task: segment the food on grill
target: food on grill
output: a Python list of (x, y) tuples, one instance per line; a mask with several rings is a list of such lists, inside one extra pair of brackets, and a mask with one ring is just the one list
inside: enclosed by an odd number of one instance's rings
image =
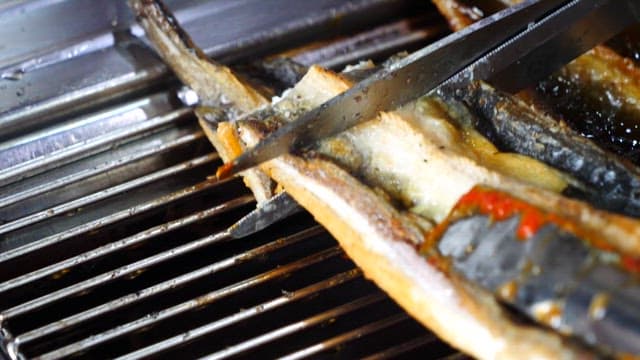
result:
[(573, 128), (590, 138), (609, 140), (599, 142), (602, 146), (640, 165), (640, 88), (640, 69), (631, 59), (623, 57), (605, 46), (599, 46), (567, 65), (557, 73), (540, 83), (537, 88), (538, 99), (563, 118)]
[[(638, 138), (640, 134), (638, 119), (640, 115), (640, 68), (636, 67), (640, 60), (640, 26), (635, 25), (606, 44), (596, 47), (565, 66), (555, 74), (540, 82), (531, 100), (531, 92), (527, 93), (527, 100), (542, 106), (545, 110), (556, 112), (572, 128), (589, 138), (597, 142), (603, 147), (631, 160), (638, 164), (640, 160)], [(519, 0), (494, 1), (477, 1), (473, 2), (457, 0), (434, 0), (454, 31), (460, 30), (483, 17), (508, 5), (519, 3)], [(446, 9), (457, 9), (452, 12)]]
[[(624, 345), (593, 339), (588, 331), (563, 327), (564, 305), (545, 300), (564, 300), (558, 293), (544, 297), (545, 301), (528, 303), (522, 313), (516, 314), (500, 302), (514, 300), (519, 291), (514, 281), (492, 286), (498, 277), (491, 274), (468, 273), (465, 268), (446, 265), (457, 262), (456, 254), (446, 252), (447, 237), (441, 242), (438, 236), (448, 229), (467, 199), (476, 197), (468, 208), (475, 212), (484, 206), (494, 210), (506, 201), (519, 209), (532, 209), (528, 218), (521, 212), (492, 213), (496, 220), (508, 215), (523, 216), (510, 223), (517, 229), (515, 242), (535, 239), (550, 224), (578, 236), (576, 244), (604, 255), (592, 259), (599, 266), (613, 266), (634, 283), (640, 251), (640, 223), (634, 219), (596, 209), (586, 203), (558, 194), (585, 185), (579, 174), (565, 174), (525, 155), (502, 152), (476, 130), (474, 116), (461, 101), (435, 97), (425, 97), (321, 142), (315, 151), (304, 154), (281, 156), (260, 166), (261, 174), (268, 174), (324, 225), (366, 274), (417, 319), (455, 346), (479, 358), (521, 357), (570, 358), (591, 356), (591, 352), (620, 355), (631, 350)], [(233, 84), (240, 84), (227, 94), (216, 93), (215, 100), (225, 97), (223, 114), (244, 114), (213, 125), (205, 119), (216, 110), (197, 109), (200, 120), (214, 144), (227, 160), (252, 147), (277, 127), (349, 88), (353, 84), (347, 76), (313, 66), (299, 83), (271, 104), (252, 113), (249, 109), (230, 110), (234, 105), (242, 102), (243, 91), (255, 92), (229, 71)], [(175, 31), (177, 26), (155, 1), (131, 0), (146, 31)], [(602, 292), (591, 298), (596, 319), (612, 305), (617, 312), (622, 306), (607, 298), (619, 294)], [(171, 53), (168, 48), (187, 48), (181, 43), (186, 37), (164, 37), (175, 45), (157, 46), (163, 57), (197, 57), (197, 51)], [(473, 99), (509, 99), (480, 86), (468, 94), (467, 105), (474, 105)], [(192, 88), (199, 89), (190, 82), (200, 82), (206, 73), (178, 75)], [(577, 160), (586, 160), (595, 150), (589, 147), (585, 152), (576, 151)], [(598, 286), (579, 282), (574, 286), (589, 293)], [(476, 199), (481, 193), (497, 194), (490, 201)], [(617, 176), (627, 170), (616, 161), (613, 170)], [(191, 67), (174, 65), (177, 73), (193, 71)], [(529, 290), (538, 297), (545, 288), (540, 285)], [(571, 260), (584, 261), (583, 254), (570, 254)], [(170, 24), (171, 28), (154, 27), (153, 22)], [(579, 342), (551, 329), (579, 337)], [(187, 59), (172, 59), (169, 64), (191, 61)], [(566, 138), (568, 148), (575, 139), (572, 135)], [(534, 315), (526, 319), (521, 317), (524, 312)], [(464, 252), (474, 253), (473, 246)], [(515, 138), (522, 134), (506, 134)]]
[[(222, 121), (231, 120), (270, 103), (264, 94), (250, 86), (228, 67), (213, 62), (193, 43), (188, 34), (182, 30), (171, 13), (161, 1), (133, 0), (130, 4), (139, 22), (163, 59), (180, 79), (198, 94), (199, 105), (196, 114), (203, 129), (224, 161), (229, 161), (235, 152), (221, 144), (218, 136), (215, 131), (215, 124)], [(259, 203), (272, 196), (273, 183), (264, 173), (254, 169), (246, 172), (243, 177), (247, 186), (251, 189)]]
[(573, 222), (555, 213), (543, 211), (505, 193), (478, 185), (459, 200), (447, 220), (438, 225), (420, 249), (428, 258), (436, 259), (443, 268), (451, 267), (466, 277), (493, 291), (500, 299), (540, 322), (546, 323), (562, 332), (572, 334), (589, 343), (616, 350), (622, 353), (635, 354), (640, 353), (640, 344), (637, 340), (637, 325), (640, 319), (640, 305), (635, 294), (640, 289), (635, 261), (622, 258), (604, 248)]
[(500, 92), (483, 83), (476, 83), (463, 92), (461, 98), (478, 116), (473, 117), (474, 125), (509, 150), (528, 155), (573, 175), (581, 184), (576, 184), (581, 190), (586, 198), (601, 208), (634, 216), (640, 216), (640, 169), (633, 165), (600, 148), (593, 142), (581, 136), (570, 128), (566, 124), (536, 110), (517, 97)]
[[(563, 67), (560, 71), (539, 83), (535, 91), (523, 91), (518, 98), (496, 91), (486, 84), (475, 84), (465, 92), (461, 92), (463, 101), (484, 119), (476, 121), (475, 127), (506, 149), (531, 156), (564, 171), (569, 172), (582, 183), (583, 196), (602, 208), (634, 216), (640, 215), (640, 168), (614, 155), (609, 151), (640, 165), (640, 143), (640, 70), (630, 58), (625, 58), (605, 46), (600, 45)], [(473, 3), (481, 6), (472, 13), (468, 11), (442, 12), (452, 26), (452, 30), (459, 30), (482, 17), (507, 5), (516, 4), (518, 0), (503, 1), (479, 1)], [(625, 54), (635, 57), (640, 47), (639, 27), (635, 26), (608, 42)], [(447, 6), (453, 8), (463, 8), (471, 6), (465, 2), (457, 0), (447, 0)], [(433, 1), (437, 4), (443, 1)]]

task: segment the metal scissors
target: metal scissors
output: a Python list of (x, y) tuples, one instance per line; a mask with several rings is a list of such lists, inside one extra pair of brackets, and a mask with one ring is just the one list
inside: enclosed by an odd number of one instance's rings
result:
[(218, 178), (226, 178), (285, 153), (311, 148), (318, 140), (334, 135), (366, 120), (374, 118), (378, 112), (390, 110), (419, 97), (435, 89), (454, 88), (475, 80), (485, 80), (502, 90), (515, 91), (531, 85), (581, 54), (640, 20), (640, 0), (527, 0), (497, 13), (415, 52), (391, 66), (372, 75), (344, 93), (330, 100), (277, 130), (252, 149), (219, 168), (217, 174)]

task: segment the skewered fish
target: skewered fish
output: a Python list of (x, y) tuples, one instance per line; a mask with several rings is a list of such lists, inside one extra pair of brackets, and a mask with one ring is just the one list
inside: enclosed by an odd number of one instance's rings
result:
[[(499, 289), (469, 276), (464, 269), (446, 266), (447, 262), (456, 261), (455, 255), (447, 252), (448, 240), (441, 241), (436, 237), (459, 209), (460, 199), (475, 193), (478, 185), (491, 187), (508, 199), (561, 219), (564, 226), (587, 242), (585, 246), (604, 248), (622, 263), (634, 265), (640, 257), (640, 223), (633, 219), (595, 209), (589, 205), (557, 194), (573, 182), (572, 177), (527, 156), (501, 152), (474, 128), (461, 104), (435, 97), (426, 97), (392, 112), (384, 113), (335, 137), (324, 140), (314, 152), (300, 155), (285, 155), (263, 164), (260, 170), (274, 179), (332, 233), (363, 271), (417, 319), (455, 346), (481, 358), (527, 357), (568, 358), (593, 356), (592, 351), (619, 354), (630, 350), (617, 344), (591, 340), (588, 333), (562, 328), (566, 333), (577, 335), (583, 342), (576, 342), (551, 329), (556, 325), (534, 317), (542, 326), (520, 321), (499, 302), (509, 299), (509, 287)], [(255, 144), (276, 128), (301, 113), (348, 89), (352, 84), (348, 77), (313, 66), (299, 83), (271, 105), (217, 124), (212, 128), (200, 111), (201, 120), (214, 144), (228, 160)], [(147, 31), (168, 31), (149, 25), (168, 14), (152, 10), (160, 6), (157, 1), (131, 0), (132, 4)], [(229, 72), (237, 85), (227, 96), (229, 107), (241, 101), (235, 97), (257, 92)], [(157, 47), (166, 59), (172, 56), (165, 48), (185, 48), (182, 37), (164, 37), (174, 45)], [(541, 230), (539, 226), (528, 226), (520, 219), (515, 226), (524, 231), (523, 236), (536, 236)], [(192, 87), (205, 76), (199, 73), (179, 76)], [(195, 55), (187, 51), (180, 53), (172, 62), (191, 61)], [(607, 301), (601, 300), (596, 310), (607, 311)], [(189, 67), (177, 65), (173, 69), (178, 72), (191, 71)]]

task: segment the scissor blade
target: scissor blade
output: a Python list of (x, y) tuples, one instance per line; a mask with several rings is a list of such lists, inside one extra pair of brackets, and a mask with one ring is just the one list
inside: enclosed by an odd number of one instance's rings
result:
[(414, 53), (396, 63), (388, 69), (384, 69), (361, 82), (345, 93), (332, 99), (294, 121), (282, 127), (255, 147), (219, 169), (217, 174), (219, 178), (224, 178), (288, 152), (313, 145), (316, 141), (341, 132), (365, 120), (373, 118), (381, 111), (391, 110), (432, 90), (463, 68), (482, 56), (489, 50), (502, 43), (526, 27), (529, 23), (537, 21), (550, 11), (560, 6), (565, 0), (549, 0), (543, 1), (527, 0), (520, 4), (497, 13)]
[(509, 92), (515, 92), (535, 84), (588, 50), (612, 37), (634, 23), (640, 21), (640, 3), (636, 0), (572, 0), (549, 16), (530, 26), (507, 42), (476, 61), (442, 85), (441, 90), (449, 92), (464, 88), (473, 80), (485, 80), (498, 89)]
[(301, 206), (286, 192), (282, 192), (276, 195), (242, 218), (228, 229), (229, 236), (233, 238), (241, 238), (253, 234), (281, 220), (302, 210)]

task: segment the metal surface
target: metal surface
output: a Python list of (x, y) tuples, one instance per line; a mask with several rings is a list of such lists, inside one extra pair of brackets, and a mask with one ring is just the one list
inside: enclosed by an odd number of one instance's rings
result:
[(280, 220), (284, 219), (304, 209), (290, 196), (286, 192), (282, 192), (261, 204), (259, 208), (249, 214), (233, 225), (228, 231), (230, 237), (237, 238), (241, 238), (247, 236), (265, 228)]
[[(199, 357), (247, 357), (268, 358), (300, 352), (310, 347), (327, 355), (359, 357), (380, 354), (418, 355), (436, 358), (455, 353), (431, 334), (404, 314), (390, 299), (364, 278), (339, 249), (335, 241), (304, 212), (297, 212), (270, 226), (249, 221), (231, 231), (227, 228), (255, 208), (253, 198), (239, 180), (217, 181), (210, 176), (220, 162), (190, 112), (176, 98), (177, 88), (164, 67), (147, 47), (123, 2), (102, 0), (30, 1), (0, 3), (0, 31), (7, 46), (0, 48), (0, 95), (0, 128), (3, 132), (0, 148), (0, 352), (13, 359), (76, 357), (82, 358)], [(442, 23), (403, 21), (407, 15), (434, 20), (434, 14), (424, 7), (408, 12), (411, 1), (343, 1), (289, 2), (296, 7), (284, 20), (272, 1), (167, 1), (200, 45), (227, 60), (256, 55), (248, 51), (266, 38), (280, 46), (312, 42), (346, 29), (365, 28), (296, 54), (338, 66), (357, 59), (351, 53), (385, 56), (403, 44), (421, 46), (443, 32)], [(210, 31), (211, 24), (246, 24), (249, 15), (251, 27), (226, 26), (229, 32)], [(244, 12), (258, 3), (262, 17)], [(73, 13), (77, 21), (59, 21)]]
[[(503, 43), (556, 7), (562, 4), (563, 0), (543, 1), (529, 0), (485, 18), (424, 48), (419, 50), (383, 69), (357, 84), (352, 88), (279, 128), (256, 146), (220, 169), (217, 175), (221, 178), (228, 177), (285, 153), (304, 149), (314, 145), (317, 141), (345, 130), (363, 121), (374, 118), (380, 111), (391, 110), (430, 91), (474, 61), (484, 55), (491, 49)], [(518, 57), (512, 57), (507, 60), (516, 61)]]

